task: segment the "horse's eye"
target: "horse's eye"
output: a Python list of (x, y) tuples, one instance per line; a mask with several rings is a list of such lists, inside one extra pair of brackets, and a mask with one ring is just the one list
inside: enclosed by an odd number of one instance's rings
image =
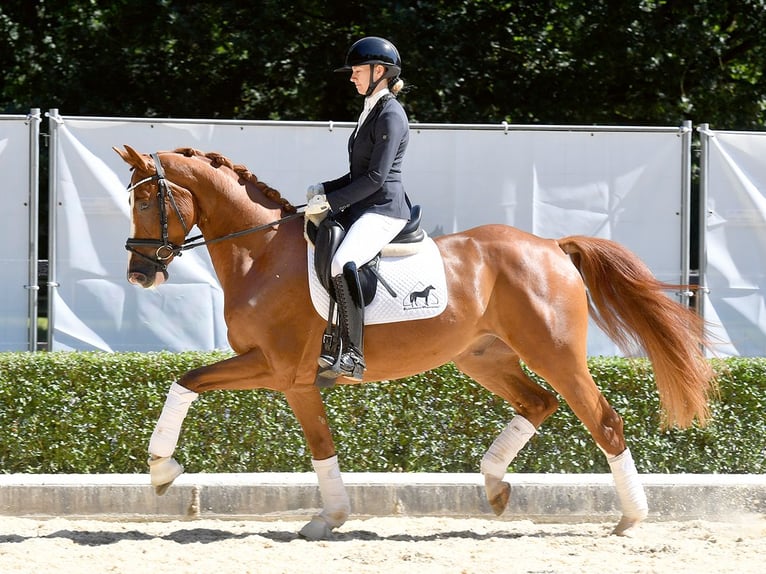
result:
[(150, 205), (151, 204), (147, 201), (142, 201), (138, 203), (138, 209), (141, 211), (148, 209), (149, 209)]

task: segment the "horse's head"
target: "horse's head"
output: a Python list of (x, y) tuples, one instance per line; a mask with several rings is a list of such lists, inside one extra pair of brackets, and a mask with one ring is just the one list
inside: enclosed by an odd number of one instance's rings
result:
[(113, 148), (123, 160), (131, 166), (133, 172), (129, 186), (131, 211), (131, 234), (126, 243), (126, 248), (130, 253), (127, 276), (129, 282), (145, 288), (161, 284), (168, 278), (167, 267), (174, 257), (180, 254), (185, 237), (195, 221), (194, 202), (190, 191), (166, 177), (165, 173), (171, 166), (171, 160), (179, 161), (183, 156), (175, 154), (158, 154), (141, 154), (125, 144), (125, 149)]

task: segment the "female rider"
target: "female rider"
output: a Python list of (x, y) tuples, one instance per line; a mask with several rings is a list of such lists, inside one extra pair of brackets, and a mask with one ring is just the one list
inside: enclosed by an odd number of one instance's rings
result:
[(335, 72), (351, 72), (350, 80), (364, 98), (364, 106), (357, 125), (348, 142), (349, 172), (337, 179), (310, 186), (307, 193), (309, 204), (305, 213), (318, 215), (325, 211), (346, 229), (346, 234), (331, 263), (332, 284), (339, 314), (340, 344), (337, 356), (325, 353), (318, 358), (320, 376), (327, 378), (342, 376), (361, 381), (366, 367), (363, 354), (364, 307), (357, 269), (372, 259), (402, 230), (410, 216), (410, 207), (402, 182), (401, 168), (409, 137), (409, 127), (407, 115), (396, 98), (405, 83), (398, 77), (401, 71), (401, 60), (395, 45), (380, 37), (365, 37), (354, 43), (348, 51), (344, 66)]

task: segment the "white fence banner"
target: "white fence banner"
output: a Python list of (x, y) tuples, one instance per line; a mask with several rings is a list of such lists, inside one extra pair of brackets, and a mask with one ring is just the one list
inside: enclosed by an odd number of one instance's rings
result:
[[(353, 125), (312, 122), (252, 122), (59, 117), (56, 112), (54, 151), (58, 168), (51, 188), (57, 199), (56, 280), (60, 285), (55, 296), (54, 349), (171, 350), (226, 348), (221, 293), (205, 250), (188, 251), (169, 266), (170, 282), (148, 292), (125, 282), (127, 255), (123, 248), (130, 227), (126, 192), (129, 168), (110, 148), (127, 144), (144, 153), (186, 147), (219, 152), (244, 165), (295, 204), (304, 204), (306, 185), (339, 176), (347, 171), (346, 143)], [(423, 206), (423, 226), (432, 237), (488, 223), (506, 223), (549, 238), (578, 233), (615, 239), (636, 252), (661, 279), (678, 283), (687, 272), (688, 247), (683, 229), (688, 190), (686, 178), (689, 145), (688, 128), (637, 128), (457, 126), (413, 124), (405, 166), (405, 186), (413, 202)], [(621, 354), (595, 326), (589, 338), (590, 355)]]
[(31, 152), (31, 140), (38, 131), (39, 118), (20, 116), (0, 116), (0, 173), (2, 177), (2, 208), (0, 212), (0, 266), (3, 272), (0, 276), (1, 295), (0, 300), (0, 351), (30, 351), (30, 330), (37, 327), (30, 324), (33, 314), (30, 304), (30, 289), (36, 288), (36, 253), (30, 253), (30, 245), (37, 246), (37, 240), (31, 236), (38, 230), (31, 223), (31, 215), (36, 219), (36, 203), (31, 186), (37, 175), (33, 170)]
[(702, 174), (705, 205), (704, 230), (704, 246), (701, 264), (701, 284), (706, 287), (703, 303), (703, 315), (712, 323), (718, 341), (717, 353), (722, 356), (766, 356), (766, 193), (766, 133), (713, 131), (700, 129), (703, 146)]
[(406, 162), (406, 183), (416, 201), (427, 204), (426, 215), (432, 216), (430, 231), (434, 234), (455, 232), (488, 223), (508, 224), (544, 237), (557, 238), (567, 235), (580, 234), (613, 239), (627, 246), (641, 257), (659, 278), (677, 283), (682, 269), (682, 216), (686, 199), (685, 164), (690, 139), (688, 129), (674, 128), (638, 130), (594, 127), (559, 129), (551, 127), (484, 130), (474, 129), (428, 129), (415, 124)]

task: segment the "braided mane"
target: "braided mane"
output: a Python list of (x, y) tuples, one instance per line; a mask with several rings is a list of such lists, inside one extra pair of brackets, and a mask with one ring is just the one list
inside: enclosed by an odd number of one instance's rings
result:
[(178, 148), (172, 151), (188, 157), (204, 157), (210, 160), (213, 167), (225, 166), (234, 171), (243, 180), (251, 183), (264, 194), (267, 198), (281, 206), (284, 211), (288, 213), (296, 213), (296, 207), (294, 206), (276, 190), (264, 182), (260, 181), (246, 166), (238, 164), (234, 164), (230, 159), (217, 152), (210, 152), (206, 153), (196, 149), (195, 148)]

